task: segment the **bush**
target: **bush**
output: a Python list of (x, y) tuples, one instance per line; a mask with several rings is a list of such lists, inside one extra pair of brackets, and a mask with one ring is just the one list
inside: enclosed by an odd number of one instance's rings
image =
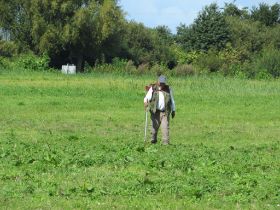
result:
[(17, 54), (18, 53), (18, 49), (16, 44), (15, 43), (10, 41), (6, 41), (0, 40), (0, 56), (7, 57), (11, 57)]
[(197, 73), (195, 69), (192, 65), (188, 64), (183, 64), (176, 66), (172, 71), (172, 75), (177, 76), (189, 76), (193, 75)]
[(153, 75), (157, 75), (164, 74), (168, 75), (168, 74), (170, 70), (166, 67), (168, 66), (157, 64), (156, 64), (151, 67), (149, 72), (153, 74)]
[(265, 79), (263, 80), (271, 79), (272, 78), (272, 74), (271, 76), (265, 69), (262, 69), (258, 70), (258, 71), (255, 76), (255, 79), (259, 79), (260, 80)]
[(0, 55), (0, 68), (3, 69), (4, 67), (4, 69), (9, 67), (10, 66), (10, 62), (8, 58), (2, 57)]
[(87, 68), (87, 72), (95, 71), (98, 72), (117, 73), (124, 74), (130, 74), (137, 73), (137, 70), (132, 60), (127, 61), (123, 59), (118, 58), (114, 58), (111, 64), (105, 63), (101, 64), (95, 63), (95, 66), (93, 67), (88, 66)]
[(126, 60), (118, 58), (117, 56), (116, 59), (115, 57), (112, 61), (112, 64), (117, 72), (124, 72), (126, 68), (127, 62)]
[(188, 62), (188, 58), (187, 54), (180, 46), (176, 45), (172, 45), (171, 48), (172, 51), (175, 56), (176, 62), (179, 64), (183, 64)]
[(226, 75), (231, 75), (231, 76), (235, 75), (236, 70), (237, 71), (240, 71), (240, 67), (243, 61), (242, 62), (244, 52), (241, 50), (234, 49), (231, 45), (232, 44), (227, 44), (227, 47), (223, 50), (218, 53), (219, 59), (221, 60), (222, 64), (219, 71), (223, 73), (223, 75), (228, 76)]
[(276, 78), (280, 77), (280, 50), (275, 49), (268, 47), (270, 48), (265, 48), (262, 52), (258, 54), (253, 57), (251, 62), (248, 62), (243, 65), (243, 70), (249, 79), (250, 78), (263, 79), (267, 79), (272, 78), (270, 77)]
[(49, 62), (50, 60), (48, 56), (46, 55), (44, 55), (40, 57), (33, 54), (26, 54), (21, 56), (17, 59), (15, 64), (17, 68), (36, 71), (41, 71), (45, 70), (49, 68)]
[(231, 72), (233, 72), (233, 76), (236, 78), (241, 79), (247, 79), (248, 77), (248, 76), (243, 69), (239, 66), (232, 66), (233, 71)]
[(220, 70), (223, 64), (223, 62), (222, 60), (217, 53), (213, 51), (209, 51), (208, 53), (204, 53), (199, 55), (195, 63), (195, 65), (199, 67), (200, 70), (210, 72), (216, 72)]
[(92, 70), (98, 72), (113, 72), (114, 70), (113, 65), (109, 64), (98, 64), (100, 65), (96, 65)]
[(198, 51), (193, 51), (187, 52), (181, 47), (177, 45), (172, 45), (171, 48), (171, 50), (174, 55), (176, 62), (176, 64), (180, 65), (181, 64), (190, 64), (195, 62), (201, 53)]
[(135, 66), (133, 61), (132, 60), (128, 60), (130, 61), (127, 61), (125, 68), (125, 71), (129, 73), (130, 74), (136, 73), (137, 71), (136, 67)]
[(196, 62), (200, 55), (201, 54), (202, 54), (201, 52), (197, 51), (191, 51), (192, 52), (188, 52), (186, 55), (186, 63), (190, 64)]
[(142, 63), (144, 64), (140, 64), (137, 69), (137, 74), (143, 74), (148, 73), (150, 69), (149, 68), (149, 64), (147, 63)]
[(275, 78), (280, 77), (280, 50), (279, 50), (272, 48), (267, 48), (262, 51), (262, 52), (254, 63), (255, 63), (256, 67), (260, 71), (269, 73), (271, 76)]

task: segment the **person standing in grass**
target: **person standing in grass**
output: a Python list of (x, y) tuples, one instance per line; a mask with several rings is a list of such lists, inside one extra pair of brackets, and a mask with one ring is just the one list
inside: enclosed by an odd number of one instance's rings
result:
[(172, 90), (166, 83), (166, 78), (163, 74), (158, 77), (158, 82), (150, 86), (144, 100), (144, 104), (145, 110), (149, 110), (151, 114), (151, 119), (152, 123), (151, 132), (152, 136), (151, 143), (155, 144), (157, 141), (157, 137), (159, 128), (161, 125), (162, 133), (162, 140), (164, 145), (168, 145), (170, 143), (169, 140), (169, 127), (170, 113), (172, 117), (172, 120), (175, 116), (175, 103)]

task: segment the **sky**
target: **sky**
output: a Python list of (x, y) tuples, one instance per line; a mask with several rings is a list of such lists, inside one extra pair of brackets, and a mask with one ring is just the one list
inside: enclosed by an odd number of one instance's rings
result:
[[(199, 13), (205, 6), (215, 2), (221, 7), (223, 7), (225, 2), (230, 3), (234, 0), (193, 0), (195, 1), (187, 0), (119, 0), (119, 4), (122, 8), (125, 13), (128, 20), (132, 20), (143, 23), (146, 27), (155, 27), (161, 25), (165, 25), (169, 27), (173, 33), (176, 33), (176, 27), (182, 23), (188, 25), (192, 23)], [(247, 7), (251, 9), (253, 6), (257, 6), (262, 2), (267, 4), (272, 5), (276, 3), (280, 3), (280, 0), (236, 0), (235, 3), (239, 8)]]

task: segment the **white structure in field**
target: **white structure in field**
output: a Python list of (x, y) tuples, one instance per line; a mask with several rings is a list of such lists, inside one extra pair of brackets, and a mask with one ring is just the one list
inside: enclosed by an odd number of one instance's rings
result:
[(63, 65), (62, 68), (62, 73), (65, 74), (76, 74), (76, 66), (72, 64), (69, 65), (68, 63), (67, 65)]

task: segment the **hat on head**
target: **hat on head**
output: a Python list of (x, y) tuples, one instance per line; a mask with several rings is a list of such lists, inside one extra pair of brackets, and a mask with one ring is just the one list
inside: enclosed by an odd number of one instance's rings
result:
[(164, 75), (160, 75), (158, 79), (159, 84), (160, 83), (162, 83), (166, 84), (166, 77)]

